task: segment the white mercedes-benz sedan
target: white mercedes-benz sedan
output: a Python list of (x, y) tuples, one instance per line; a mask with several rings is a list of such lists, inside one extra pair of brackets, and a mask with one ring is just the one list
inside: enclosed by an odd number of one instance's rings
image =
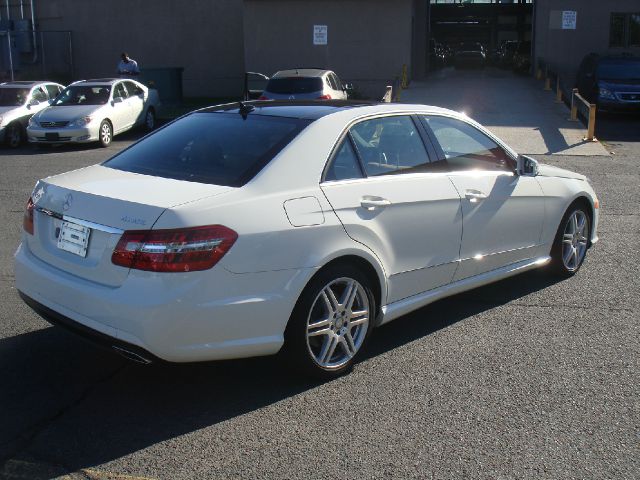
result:
[(518, 154), (477, 123), (453, 111), (421, 105), (369, 104), (344, 101), (295, 103), (267, 101), (224, 105), (192, 112), (137, 142), (103, 163), (37, 181), (25, 210), (23, 239), (15, 255), (16, 286), (25, 302), (47, 320), (91, 338), (137, 361), (189, 362), (275, 354), (280, 351), (294, 359), (289, 363), (326, 378), (349, 370), (373, 329), (438, 299), (538, 267), (569, 277), (578, 271), (589, 247), (597, 241), (599, 201), (584, 175), (541, 164)]
[(144, 85), (134, 80), (124, 79), (95, 79), (75, 82), (63, 90), (59, 96), (52, 101), (51, 105), (30, 118), (27, 129), (28, 142), (42, 145), (47, 144), (99, 142), (103, 147), (109, 146), (114, 136), (138, 126), (143, 126), (150, 131), (155, 128), (157, 108), (159, 104), (158, 92), (154, 89), (149, 89)]

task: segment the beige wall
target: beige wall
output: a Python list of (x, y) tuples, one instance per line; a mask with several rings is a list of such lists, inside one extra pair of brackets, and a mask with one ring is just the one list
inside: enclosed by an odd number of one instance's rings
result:
[[(293, 67), (319, 67), (332, 69), (345, 81), (355, 83), (363, 93), (376, 97), (382, 97), (385, 85), (401, 74), (403, 64), (410, 65), (412, 39), (411, 20), (413, 0), (245, 0), (244, 35), (245, 64), (247, 69), (271, 75), (276, 71)], [(328, 25), (328, 46), (313, 45), (313, 25)]]
[[(535, 54), (537, 58), (543, 58), (567, 75), (574, 75), (583, 57), (590, 52), (603, 53), (614, 53), (625, 49), (609, 49), (610, 22), (610, 13), (615, 12), (640, 12), (640, 0), (537, 0), (536, 10), (535, 45)], [(559, 16), (563, 10), (572, 10), (577, 12), (576, 30), (563, 30), (559, 28)], [(640, 49), (635, 49), (638, 54)]]
[(126, 51), (143, 67), (184, 67), (183, 78), (184, 96), (239, 96), (242, 90), (242, 77), (243, 71), (242, 0), (93, 0), (36, 0), (36, 15), (39, 28), (43, 30), (72, 30), (73, 39), (75, 77), (82, 78), (114, 76), (121, 51)]

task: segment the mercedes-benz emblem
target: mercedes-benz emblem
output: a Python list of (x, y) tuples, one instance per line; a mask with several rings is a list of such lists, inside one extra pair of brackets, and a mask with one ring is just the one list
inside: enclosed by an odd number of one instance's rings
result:
[(65, 197), (65, 199), (63, 205), (63, 211), (67, 211), (70, 208), (73, 201), (73, 197), (71, 193), (68, 193)]

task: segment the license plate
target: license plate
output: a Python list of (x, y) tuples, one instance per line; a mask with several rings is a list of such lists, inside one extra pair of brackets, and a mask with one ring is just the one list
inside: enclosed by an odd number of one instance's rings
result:
[(49, 141), (56, 140), (60, 139), (59, 138), (59, 133), (55, 133), (49, 132), (50, 133), (45, 133), (45, 139)]
[(57, 247), (63, 250), (82, 257), (86, 257), (88, 244), (91, 231), (91, 229), (87, 227), (66, 221), (63, 221), (57, 241)]

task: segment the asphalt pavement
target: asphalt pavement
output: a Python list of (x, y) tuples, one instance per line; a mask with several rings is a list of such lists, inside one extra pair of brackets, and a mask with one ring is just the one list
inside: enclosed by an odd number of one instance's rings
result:
[(275, 357), (205, 364), (138, 366), (45, 323), (21, 302), (14, 287), (12, 256), (19, 241), (23, 208), (36, 179), (102, 161), (134, 140), (135, 134), (117, 137), (110, 148), (68, 147), (39, 151), (28, 145), (17, 151), (0, 150), (0, 404), (0, 478), (15, 479), (63, 478), (82, 479), (304, 478), (535, 479), (631, 479), (640, 476), (639, 274), (640, 246), (640, 138), (637, 119), (620, 120), (629, 133), (603, 142), (610, 154), (599, 156), (538, 155), (541, 161), (579, 171), (590, 178), (601, 201), (600, 242), (590, 251), (580, 274), (562, 282), (535, 271), (435, 303), (376, 330), (365, 356), (350, 375), (323, 384), (289, 376)]

